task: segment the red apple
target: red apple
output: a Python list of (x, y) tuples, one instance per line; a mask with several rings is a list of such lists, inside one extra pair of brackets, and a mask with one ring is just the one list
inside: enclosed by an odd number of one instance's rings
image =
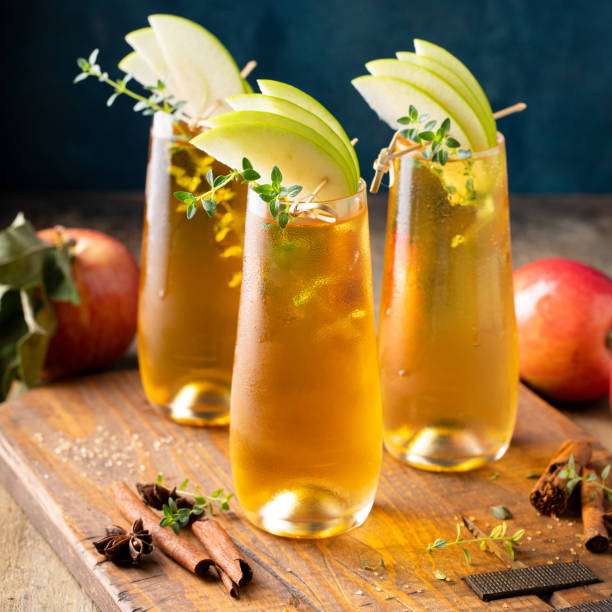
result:
[(514, 277), (515, 302), (518, 325), (519, 367), (521, 378), (541, 393), (559, 401), (574, 402), (595, 400), (606, 394), (609, 386), (610, 373), (612, 322), (612, 279), (594, 268), (569, 259), (551, 258), (532, 262), (516, 270)]
[(72, 276), (80, 296), (80, 304), (76, 306), (67, 302), (53, 302), (57, 321), (57, 329), (50, 341), (45, 363), (45, 373), (52, 377), (59, 377), (84, 371), (100, 369), (110, 364), (121, 356), (132, 341), (136, 329), (139, 270), (137, 262), (125, 246), (110, 236), (94, 230), (78, 229), (50, 228), (38, 232), (39, 238), (56, 244), (58, 236), (64, 241), (71, 239), (75, 242), (73, 250)]

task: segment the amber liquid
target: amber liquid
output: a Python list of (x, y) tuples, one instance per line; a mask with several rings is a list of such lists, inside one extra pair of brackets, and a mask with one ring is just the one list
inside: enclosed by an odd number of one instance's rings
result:
[(373, 310), (367, 212), (364, 192), (334, 224), (307, 218), (292, 219), (284, 231), (268, 218), (257, 196), (249, 195), (242, 292), (232, 392), (230, 437), (231, 459), (236, 493), (248, 519), (274, 534), (297, 537), (327, 537), (363, 523), (373, 503), (381, 461), (382, 431)]
[(516, 418), (518, 382), (517, 342), (513, 294), (505, 155), (503, 145), (471, 161), (451, 161), (442, 169), (406, 156), (395, 161), (396, 178), (390, 197), (379, 333), (381, 383), (383, 396), (385, 445), (393, 455), (413, 465), (430, 470), (464, 470), (474, 468), (502, 456), (509, 444)]
[(211, 218), (200, 208), (193, 219), (186, 219), (185, 206), (172, 195), (176, 191), (204, 192), (209, 188), (204, 175), (210, 167), (216, 175), (226, 173), (227, 168), (187, 142), (187, 137), (178, 133), (166, 116), (157, 114), (152, 129), (146, 191), (146, 207), (142, 251), (142, 265), (139, 304), (138, 339), (139, 365), (144, 389), (149, 400), (160, 407), (173, 419), (186, 424), (206, 425), (227, 423), (229, 419), (229, 400), (241, 276), (246, 189), (236, 182), (222, 192), (215, 216)]

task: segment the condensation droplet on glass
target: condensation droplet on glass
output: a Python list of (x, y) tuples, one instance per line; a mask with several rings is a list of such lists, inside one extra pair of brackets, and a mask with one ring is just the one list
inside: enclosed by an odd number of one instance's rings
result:
[(167, 289), (163, 288), (158, 291), (158, 297), (163, 300), (166, 296), (166, 290)]
[(403, 369), (399, 369), (401, 370), (398, 370), (397, 374), (399, 377), (403, 377), (407, 376), (407, 370)]
[(391, 308), (387, 308), (385, 311), (385, 315), (388, 316), (391, 314)]

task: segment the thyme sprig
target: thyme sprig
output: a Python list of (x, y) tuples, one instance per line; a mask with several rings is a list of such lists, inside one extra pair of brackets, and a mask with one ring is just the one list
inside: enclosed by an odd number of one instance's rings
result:
[[(198, 202), (211, 218), (215, 213), (217, 203), (215, 199), (215, 192), (222, 188), (232, 181), (240, 181), (244, 184), (254, 183), (262, 177), (253, 167), (250, 161), (245, 156), (242, 160), (242, 169), (233, 168), (228, 174), (215, 176), (211, 168), (207, 171), (206, 178), (211, 189), (198, 196), (190, 192), (182, 191), (173, 192), (176, 198), (187, 205), (186, 214), (188, 219), (193, 218), (197, 211)], [(268, 203), (271, 216), (278, 221), (281, 228), (285, 228), (290, 219), (289, 209), (291, 203), (290, 199), (295, 197), (303, 190), (301, 185), (293, 185), (286, 187), (282, 185), (282, 173), (278, 167), (274, 166), (271, 173), (271, 184), (254, 184), (253, 190), (258, 193), (261, 199)]]
[[(186, 507), (179, 508), (174, 498), (170, 497), (167, 504), (164, 504), (162, 509), (164, 516), (160, 522), (160, 527), (170, 527), (177, 536), (180, 532), (180, 529), (189, 525), (192, 516), (200, 516), (207, 510), (211, 515), (215, 515), (215, 504), (218, 512), (229, 511), (229, 500), (233, 497), (234, 493), (225, 494), (223, 487), (208, 495), (201, 493), (198, 485), (192, 492), (186, 490), (190, 479), (185, 479), (177, 488), (177, 492), (180, 491), (181, 495), (192, 498), (194, 502), (192, 508)], [(157, 478), (157, 484), (164, 486), (163, 477), (160, 473)]]
[(436, 130), (437, 121), (430, 118), (430, 114), (420, 114), (414, 106), (410, 105), (408, 115), (401, 117), (397, 120), (400, 124), (409, 126), (399, 132), (400, 136), (407, 138), (414, 143), (423, 145), (423, 156), (427, 159), (445, 165), (451, 156), (455, 156), (459, 159), (466, 159), (471, 157), (472, 153), (470, 149), (461, 148), (459, 141), (452, 136), (448, 136), (451, 126), (451, 121), (447, 116)]
[(604, 484), (612, 469), (612, 464), (607, 465), (602, 469), (600, 481), (594, 472), (590, 472), (583, 476), (576, 472), (575, 459), (573, 454), (569, 456), (568, 467), (559, 472), (559, 478), (568, 479), (566, 485), (567, 491), (570, 496), (576, 485), (582, 481), (592, 484), (601, 489), (606, 499), (612, 502), (612, 489)]
[(457, 528), (456, 539), (450, 542), (442, 538), (438, 538), (431, 544), (427, 544), (427, 552), (431, 553), (435, 550), (442, 550), (450, 546), (456, 545), (460, 547), (468, 564), (472, 564), (471, 552), (464, 546), (470, 544), (479, 544), (482, 551), (485, 551), (488, 542), (499, 542), (503, 544), (506, 551), (511, 560), (514, 560), (514, 548), (519, 546), (519, 541), (525, 533), (525, 529), (519, 529), (511, 536), (507, 536), (507, 523), (504, 521), (493, 528), (489, 536), (478, 538), (463, 539), (462, 534), (462, 527), (460, 523), (457, 523)]
[(77, 64), (81, 71), (74, 79), (72, 83), (78, 83), (90, 77), (95, 77), (100, 81), (113, 87), (114, 92), (107, 100), (106, 104), (110, 107), (120, 95), (125, 95), (137, 101), (133, 108), (134, 112), (141, 112), (145, 115), (151, 115), (157, 112), (163, 112), (175, 115), (181, 115), (182, 109), (186, 103), (185, 101), (175, 101), (173, 96), (166, 93), (166, 85), (161, 79), (153, 86), (142, 86), (152, 92), (148, 97), (139, 94), (128, 88), (127, 84), (132, 78), (130, 74), (126, 74), (124, 78), (115, 80), (109, 78), (108, 72), (102, 71), (101, 66), (97, 63), (99, 50), (95, 49), (87, 58), (77, 58)]

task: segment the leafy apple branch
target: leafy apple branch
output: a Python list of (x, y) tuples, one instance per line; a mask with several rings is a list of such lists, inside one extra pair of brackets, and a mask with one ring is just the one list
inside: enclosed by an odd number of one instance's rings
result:
[(240, 181), (244, 184), (255, 184), (252, 188), (260, 197), (264, 201), (268, 203), (271, 216), (278, 221), (280, 227), (284, 228), (289, 223), (291, 199), (295, 197), (303, 190), (301, 185), (282, 186), (282, 173), (278, 167), (274, 166), (271, 172), (271, 184), (260, 184), (254, 183), (262, 177), (253, 167), (250, 161), (245, 156), (242, 161), (242, 169), (233, 169), (226, 175), (214, 176), (212, 169), (207, 170), (206, 178), (210, 187), (208, 191), (198, 196), (186, 191), (178, 191), (173, 194), (180, 201), (187, 205), (186, 213), (187, 219), (192, 219), (197, 211), (197, 205), (200, 204), (206, 213), (211, 217), (215, 214), (216, 207), (215, 192), (222, 188), (232, 181)]
[(471, 565), (472, 561), (471, 553), (464, 545), (473, 544), (479, 544), (481, 550), (485, 552), (488, 542), (499, 542), (503, 544), (506, 551), (511, 560), (514, 560), (515, 553), (514, 549), (519, 546), (519, 541), (525, 533), (525, 529), (519, 529), (511, 536), (507, 536), (507, 524), (505, 521), (493, 528), (489, 536), (478, 538), (463, 539), (462, 534), (462, 527), (460, 523), (457, 523), (457, 528), (456, 539), (450, 542), (442, 538), (438, 538), (431, 544), (427, 544), (427, 552), (431, 553), (435, 550), (443, 550), (448, 547), (453, 546), (459, 546), (463, 553), (467, 563)]
[(569, 458), (567, 467), (559, 472), (559, 478), (568, 479), (566, 486), (568, 494), (571, 494), (575, 487), (580, 482), (584, 482), (591, 483), (595, 486), (601, 489), (606, 499), (612, 502), (612, 488), (606, 486), (605, 482), (609, 475), (612, 469), (612, 464), (607, 465), (602, 469), (600, 481), (594, 472), (589, 472), (584, 476), (576, 472), (575, 459), (573, 453)]

